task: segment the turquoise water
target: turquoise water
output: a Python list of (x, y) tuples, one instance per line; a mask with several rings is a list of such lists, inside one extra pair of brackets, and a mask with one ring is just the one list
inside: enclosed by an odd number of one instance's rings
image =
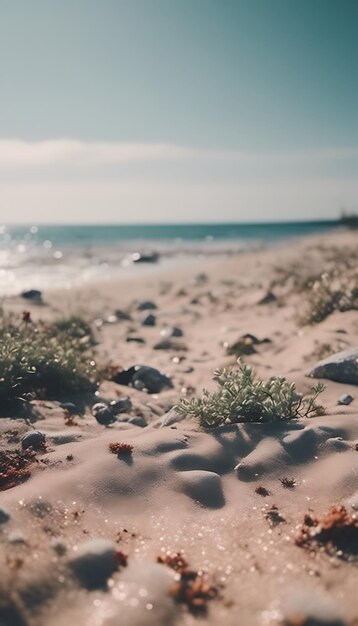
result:
[[(182, 239), (184, 241), (204, 241), (209, 238), (214, 240), (225, 241), (241, 240), (246, 241), (270, 241), (318, 233), (337, 227), (340, 222), (330, 221), (319, 221), (315, 222), (291, 222), (251, 224), (239, 224), (235, 223), (219, 224), (186, 224), (134, 225), (84, 225), (78, 226), (68, 225), (54, 226), (46, 225), (38, 227), (38, 231), (31, 236), (38, 241), (50, 241), (55, 245), (70, 245), (74, 244), (87, 245), (101, 245), (134, 241), (166, 241)], [(7, 233), (17, 240), (21, 240), (29, 234), (29, 227), (11, 227), (7, 227)]]
[[(338, 226), (339, 222), (320, 222), (275, 223), (267, 224), (207, 224), (147, 225), (49, 226), (0, 226), (0, 296), (16, 295), (24, 289), (37, 289), (70, 288), (75, 285), (112, 279), (121, 276), (156, 271), (166, 264), (176, 265), (191, 262), (196, 258), (237, 253), (249, 247), (258, 247), (262, 245), (274, 245), (289, 238), (306, 236), (330, 230)], [(159, 253), (160, 261), (154, 264), (133, 264), (133, 254), (153, 252)]]

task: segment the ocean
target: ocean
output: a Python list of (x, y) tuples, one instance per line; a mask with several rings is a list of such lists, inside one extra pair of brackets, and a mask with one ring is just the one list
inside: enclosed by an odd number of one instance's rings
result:
[[(291, 238), (317, 234), (339, 227), (339, 221), (317, 221), (313, 222), (291, 222), (248, 224), (228, 223), (206, 224), (110, 225), (57, 225), (0, 226), (0, 296), (16, 295), (25, 289), (71, 288), (71, 286), (102, 280), (109, 280), (129, 272), (135, 273), (153, 270), (164, 265), (185, 263), (196, 257), (208, 255), (230, 255), (251, 247), (276, 244)], [(148, 254), (158, 253), (159, 260), (155, 263), (134, 263), (135, 255)]]

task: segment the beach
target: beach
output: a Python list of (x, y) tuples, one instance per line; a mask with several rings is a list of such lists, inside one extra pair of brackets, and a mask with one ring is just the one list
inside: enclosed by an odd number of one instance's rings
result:
[[(104, 370), (96, 394), (50, 396), (35, 394), (28, 400), (32, 413), (23, 416), (4, 409), (0, 424), (0, 449), (3, 461), (21, 448), (24, 435), (38, 430), (44, 438), (40, 445), (29, 446), (32, 457), (26, 460), (26, 475), (13, 475), (0, 493), (0, 626), (61, 626), (75, 623), (79, 626), (224, 624), (250, 626), (357, 625), (358, 407), (357, 382), (339, 363), (341, 382), (313, 372), (320, 361), (358, 347), (357, 288), (357, 231), (338, 230), (245, 249), (187, 255), (181, 263), (150, 263), (104, 280), (94, 278), (66, 288), (44, 288), (38, 297), (9, 294), (2, 300), (3, 314), (32, 328), (74, 315), (87, 320), (94, 338), (83, 351)], [(319, 396), (320, 410), (307, 416), (274, 421), (236, 420), (207, 427), (193, 416), (174, 410), (180, 399), (199, 398), (217, 388), (212, 373), (219, 368), (238, 368), (238, 358), (264, 380), (279, 376), (295, 383), (298, 393), (306, 397), (320, 380), (327, 386)], [(158, 369), (152, 394), (145, 383), (133, 385), (133, 365)], [(124, 408), (105, 424), (107, 406), (121, 400)], [(39, 287), (26, 275), (26, 287), (35, 289)], [(178, 553), (185, 562), (178, 566)]]

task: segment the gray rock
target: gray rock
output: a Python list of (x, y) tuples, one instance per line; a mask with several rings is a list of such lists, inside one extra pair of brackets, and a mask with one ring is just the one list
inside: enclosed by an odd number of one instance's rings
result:
[(128, 422), (129, 423), (142, 428), (147, 426), (147, 423), (143, 417), (139, 416), (134, 416), (129, 419)]
[(332, 380), (336, 382), (347, 384), (354, 384), (358, 385), (358, 348), (351, 348), (332, 355), (324, 360), (318, 362), (309, 373), (308, 376), (315, 378), (322, 378)]
[(32, 290), (23, 291), (21, 294), (22, 298), (36, 302), (41, 302), (42, 298), (42, 294), (41, 291), (34, 289), (30, 289)]
[(186, 351), (187, 349), (186, 345), (183, 343), (178, 342), (174, 341), (171, 339), (163, 339), (154, 345), (153, 348), (155, 350), (167, 350), (182, 351)]
[(75, 555), (71, 558), (69, 563), (77, 578), (81, 581), (82, 585), (89, 589), (94, 589), (104, 587), (107, 580), (117, 568), (116, 550), (117, 550), (116, 544), (110, 540), (100, 538), (96, 539), (92, 539), (79, 545)]
[(160, 331), (160, 335), (164, 338), (177, 337), (182, 337), (183, 335), (183, 331), (178, 327), (165, 327)]
[(29, 432), (25, 434), (21, 441), (21, 444), (23, 449), (31, 448), (36, 449), (40, 449), (44, 447), (46, 438), (42, 432), (34, 430)]
[(10, 519), (10, 514), (2, 507), (0, 507), (0, 524), (3, 524), (9, 521)]
[(138, 304), (137, 309), (138, 311), (153, 310), (157, 309), (157, 305), (154, 302), (150, 301), (143, 301)]
[(95, 418), (100, 425), (106, 426), (110, 424), (116, 420), (109, 406), (103, 403), (96, 403), (92, 408), (92, 413)]
[(147, 390), (150, 394), (154, 393), (158, 393), (164, 388), (172, 388), (173, 386), (171, 379), (166, 376), (156, 369), (148, 366), (140, 366), (135, 372), (131, 382), (134, 388), (141, 390)]
[(259, 299), (258, 301), (258, 305), (265, 305), (273, 302), (277, 300), (277, 298), (275, 294), (271, 291), (268, 291), (262, 295)]
[(114, 312), (114, 314), (118, 321), (128, 321), (132, 319), (130, 315), (126, 312), (122, 310), (119, 309)]
[(79, 413), (79, 411), (75, 404), (71, 402), (63, 402), (65, 403), (60, 403), (60, 407), (64, 410), (70, 415), (78, 415)]
[(135, 263), (155, 263), (159, 261), (160, 256), (157, 252), (147, 253), (145, 254), (136, 252), (132, 254), (132, 262)]
[(118, 372), (114, 375), (112, 380), (118, 384), (123, 385), (132, 386), (139, 390), (147, 390), (149, 394), (158, 393), (164, 388), (173, 388), (172, 381), (158, 370), (149, 366), (141, 365), (135, 365), (126, 370)]
[(126, 338), (126, 342), (129, 343), (135, 343), (144, 344), (145, 342), (145, 341), (142, 337), (136, 336), (129, 336)]
[(51, 542), (51, 547), (57, 555), (62, 556), (67, 552), (67, 547), (65, 543), (62, 539), (58, 538), (54, 538)]
[(145, 315), (144, 316), (141, 323), (142, 323), (143, 326), (148, 326), (152, 327), (156, 325), (156, 317), (155, 315), (150, 313)]
[(132, 409), (132, 403), (129, 397), (123, 397), (110, 403), (109, 408), (113, 415), (117, 415), (123, 413), (127, 413), (131, 411)]
[(338, 404), (341, 405), (350, 405), (354, 398), (349, 394), (343, 394), (338, 400)]

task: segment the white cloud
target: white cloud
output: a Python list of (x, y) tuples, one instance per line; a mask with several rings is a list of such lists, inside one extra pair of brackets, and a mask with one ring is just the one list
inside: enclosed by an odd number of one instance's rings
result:
[(204, 149), (165, 143), (107, 142), (88, 142), (65, 138), (33, 142), (16, 139), (0, 139), (0, 169), (44, 168), (55, 165), (60, 166), (66, 165), (81, 166), (121, 163), (129, 163), (141, 161), (163, 161), (175, 159), (184, 160), (198, 160), (230, 161), (237, 164), (242, 163), (250, 163), (254, 164), (274, 161), (278, 164), (288, 160), (293, 164), (303, 161), (332, 161), (358, 158), (358, 148), (344, 148), (344, 147), (285, 152), (263, 152)]
[(278, 219), (311, 219), (337, 216), (341, 207), (357, 210), (358, 181), (355, 175), (358, 157), (358, 149), (350, 148), (319, 149), (303, 151), (259, 153), (251, 152), (210, 150), (160, 143), (89, 142), (68, 139), (59, 139), (36, 142), (2, 139), (0, 143), (0, 222), (100, 222), (248, 221)]

